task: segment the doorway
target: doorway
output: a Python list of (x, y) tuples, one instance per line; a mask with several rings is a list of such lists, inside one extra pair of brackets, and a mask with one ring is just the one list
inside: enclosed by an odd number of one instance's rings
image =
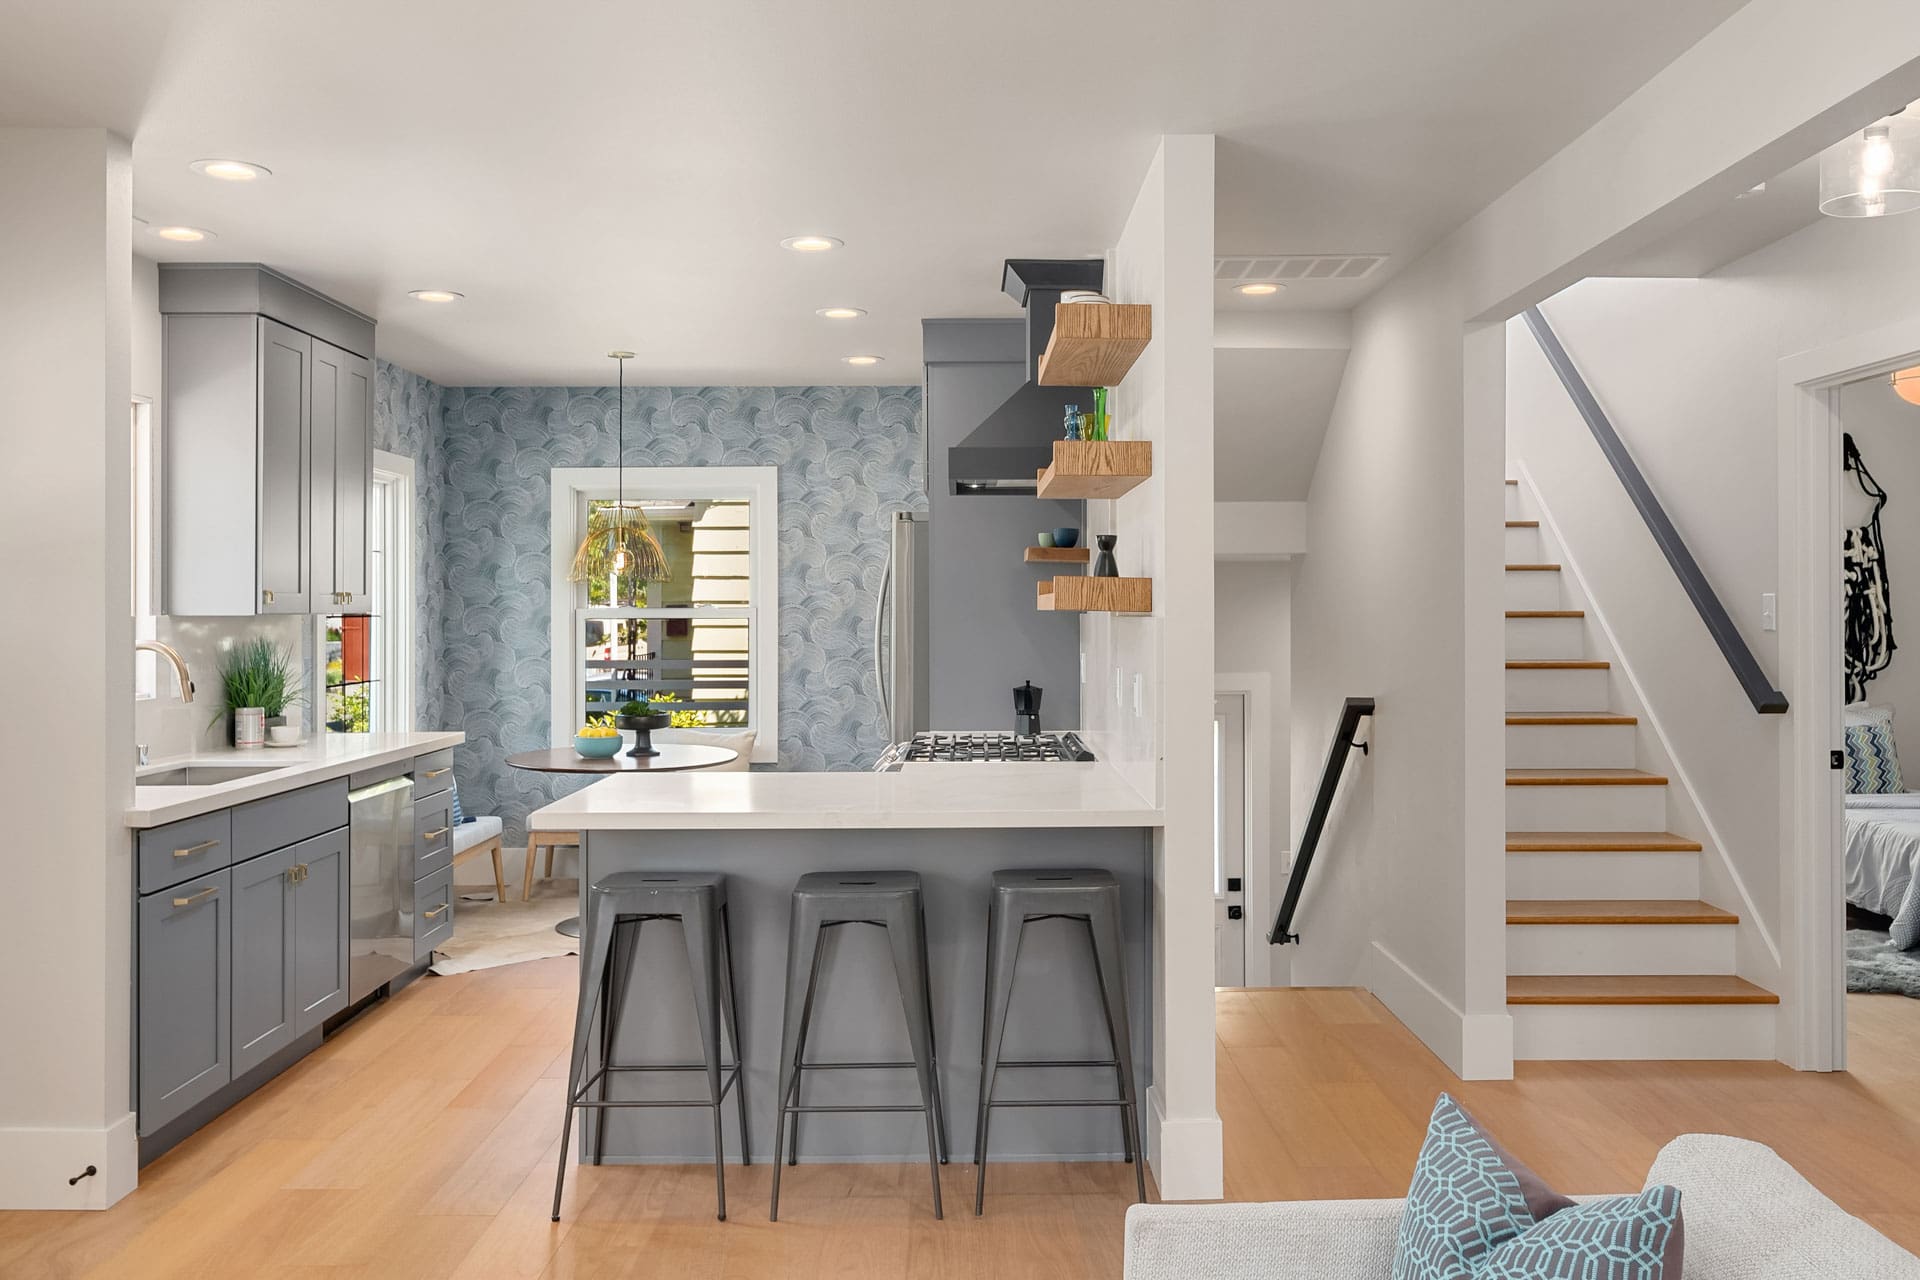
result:
[(1242, 692), (1216, 694), (1213, 729), (1214, 783), (1214, 924), (1216, 988), (1247, 986), (1245, 900), (1247, 853), (1250, 835), (1247, 777), (1247, 696)]

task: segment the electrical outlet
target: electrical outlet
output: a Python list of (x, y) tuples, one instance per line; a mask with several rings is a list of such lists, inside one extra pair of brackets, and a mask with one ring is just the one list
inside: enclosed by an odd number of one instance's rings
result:
[(1133, 705), (1133, 712), (1136, 718), (1144, 717), (1144, 676), (1140, 673), (1135, 673), (1132, 679)]
[(1777, 593), (1762, 593), (1762, 616), (1761, 620), (1763, 631), (1774, 632), (1778, 630), (1777, 602)]

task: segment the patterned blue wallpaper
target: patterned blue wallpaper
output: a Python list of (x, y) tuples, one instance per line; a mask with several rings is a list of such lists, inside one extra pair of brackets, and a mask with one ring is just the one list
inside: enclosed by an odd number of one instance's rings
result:
[[(469, 741), (457, 756), (464, 808), (501, 815), (515, 839), (529, 810), (578, 787), (579, 781), (509, 770), (504, 755), (549, 744), (549, 470), (555, 466), (612, 466), (616, 460), (614, 388), (442, 388), (391, 366), (381, 366), (377, 435), (420, 460), (421, 507), (420, 725), (463, 729)], [(863, 769), (887, 743), (873, 680), (870, 629), (893, 511), (927, 509), (919, 387), (628, 388), (627, 466), (772, 465), (779, 469), (781, 769)]]

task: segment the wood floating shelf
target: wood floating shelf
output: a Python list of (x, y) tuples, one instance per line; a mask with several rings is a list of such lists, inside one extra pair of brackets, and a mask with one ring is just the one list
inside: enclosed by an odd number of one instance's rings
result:
[(1038, 384), (1045, 386), (1078, 387), (1114, 386), (1121, 382), (1152, 337), (1152, 307), (1145, 304), (1085, 303), (1057, 303), (1055, 309), (1055, 327), (1038, 364)]
[(1152, 443), (1148, 441), (1081, 441), (1055, 440), (1053, 444), (1053, 464), (1037, 471), (1037, 497), (1061, 500), (1118, 498), (1152, 475)]
[(1106, 612), (1130, 614), (1150, 614), (1152, 610), (1152, 580), (1147, 578), (1101, 577), (1075, 575), (1054, 577), (1037, 583), (1037, 606), (1041, 611)]
[(1055, 563), (1086, 564), (1090, 562), (1091, 557), (1090, 548), (1078, 547), (1069, 548), (1030, 546), (1025, 549), (1024, 561), (1028, 563)]

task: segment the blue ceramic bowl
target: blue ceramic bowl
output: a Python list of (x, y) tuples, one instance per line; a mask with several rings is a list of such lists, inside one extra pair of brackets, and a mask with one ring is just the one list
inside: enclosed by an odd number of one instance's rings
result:
[(1080, 529), (1073, 527), (1058, 527), (1052, 531), (1055, 546), (1059, 548), (1073, 548), (1079, 543)]
[(573, 740), (574, 749), (582, 758), (595, 759), (610, 758), (619, 752), (625, 741), (621, 736), (603, 737), (584, 737), (576, 735)]

